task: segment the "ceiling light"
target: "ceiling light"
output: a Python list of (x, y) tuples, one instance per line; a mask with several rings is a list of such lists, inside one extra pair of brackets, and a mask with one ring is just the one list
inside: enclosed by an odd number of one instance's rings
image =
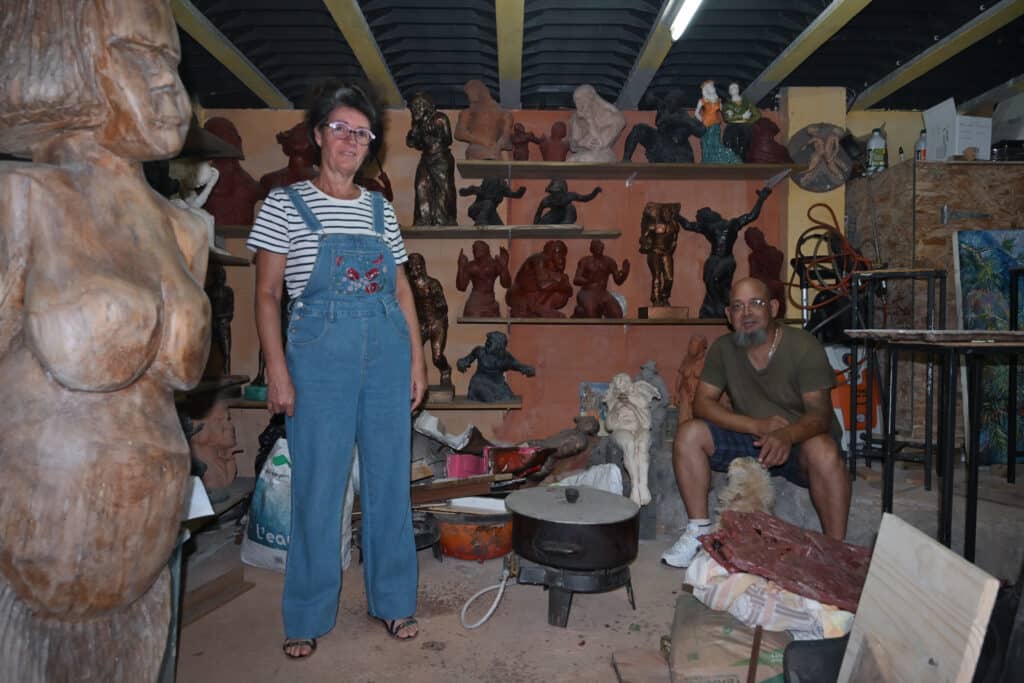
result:
[(675, 17), (670, 21), (670, 33), (672, 41), (678, 40), (682, 35), (698, 10), (703, 0), (683, 0), (677, 6)]

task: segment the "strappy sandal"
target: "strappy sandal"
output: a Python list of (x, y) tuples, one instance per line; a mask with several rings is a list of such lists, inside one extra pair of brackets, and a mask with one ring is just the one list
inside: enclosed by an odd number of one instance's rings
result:
[[(287, 657), (291, 659), (302, 659), (310, 657), (316, 650), (318, 641), (314, 638), (306, 638), (304, 639), (286, 639), (283, 645), (282, 649)], [(292, 654), (287, 650), (294, 647), (310, 647), (309, 653), (301, 654)]]
[[(394, 639), (403, 641), (414, 639), (418, 634), (418, 622), (415, 617), (411, 617), (389, 620), (381, 619), (385, 626), (388, 632)], [(401, 636), (400, 633), (413, 626), (417, 627), (417, 632), (410, 636)]]

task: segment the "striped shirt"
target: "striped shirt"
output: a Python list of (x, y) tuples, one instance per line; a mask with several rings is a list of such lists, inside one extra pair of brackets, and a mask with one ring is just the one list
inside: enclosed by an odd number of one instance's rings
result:
[[(316, 235), (309, 230), (282, 187), (276, 188), (269, 193), (256, 219), (246, 244), (251, 251), (262, 249), (279, 254), (287, 254), (285, 282), (290, 297), (295, 298), (301, 294), (312, 272), (318, 251), (319, 241)], [(294, 186), (322, 225), (326, 234), (374, 235), (371, 194), (363, 188), (358, 198), (347, 200), (334, 198), (322, 192), (310, 181), (301, 181)], [(402, 264), (408, 259), (394, 209), (385, 199), (383, 214), (385, 225), (384, 239), (388, 244), (396, 264)]]

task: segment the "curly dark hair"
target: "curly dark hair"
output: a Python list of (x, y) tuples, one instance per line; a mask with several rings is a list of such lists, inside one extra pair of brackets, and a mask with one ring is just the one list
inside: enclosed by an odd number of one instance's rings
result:
[(366, 116), (375, 138), (370, 144), (368, 157), (376, 156), (383, 141), (383, 129), (381, 117), (373, 97), (367, 87), (338, 79), (329, 79), (315, 85), (311, 91), (305, 121), (308, 135), (313, 145), (319, 150), (315, 137), (315, 131), (325, 125), (331, 112), (338, 107), (347, 107), (357, 110)]

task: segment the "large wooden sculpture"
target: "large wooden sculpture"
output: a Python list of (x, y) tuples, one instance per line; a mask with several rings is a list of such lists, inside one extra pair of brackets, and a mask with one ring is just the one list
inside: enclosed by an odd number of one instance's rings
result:
[(24, 683), (71, 680), (148, 681), (155, 680), (166, 645), (172, 605), (167, 562), (174, 548), (185, 501), (190, 454), (174, 408), (173, 390), (191, 388), (199, 378), (208, 351), (210, 308), (201, 286), (207, 263), (208, 241), (200, 220), (171, 206), (145, 184), (140, 162), (174, 156), (182, 145), (189, 122), (189, 102), (176, 72), (180, 51), (168, 0), (141, 3), (127, 0), (24, 0), (5, 6), (0, 37), (0, 152), (31, 157), (32, 163), (0, 163), (0, 380), (6, 399), (0, 424), (0, 680)]

